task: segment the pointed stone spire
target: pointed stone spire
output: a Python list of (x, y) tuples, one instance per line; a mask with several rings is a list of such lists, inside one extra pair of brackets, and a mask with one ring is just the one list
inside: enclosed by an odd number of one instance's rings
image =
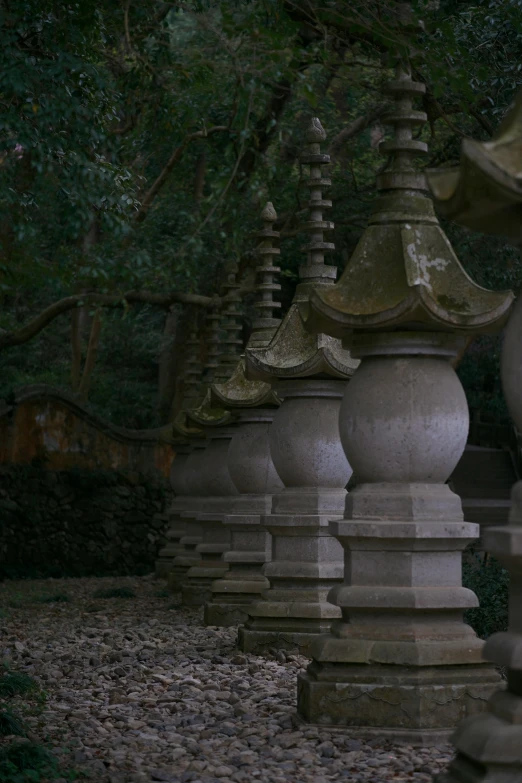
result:
[(324, 209), (331, 209), (332, 201), (323, 198), (323, 189), (331, 186), (331, 180), (324, 176), (324, 167), (330, 164), (330, 155), (321, 152), (321, 144), (326, 138), (326, 133), (319, 119), (312, 118), (306, 134), (307, 149), (300, 157), (301, 164), (309, 166), (309, 178), (302, 183), (309, 189), (309, 200), (307, 204), (309, 211), (308, 220), (302, 225), (302, 230), (310, 234), (310, 241), (303, 248), (307, 253), (307, 263), (299, 268), (300, 280), (306, 284), (330, 284), (335, 281), (337, 270), (335, 266), (325, 265), (324, 253), (335, 250), (335, 243), (326, 241), (323, 233), (333, 231), (334, 223), (323, 218)]
[(281, 323), (281, 319), (275, 315), (275, 311), (281, 308), (281, 303), (273, 300), (273, 293), (281, 290), (281, 285), (276, 281), (281, 268), (275, 264), (275, 259), (280, 253), (280, 249), (274, 246), (274, 240), (279, 240), (280, 233), (274, 229), (274, 224), (277, 219), (277, 214), (271, 202), (267, 202), (261, 214), (263, 228), (258, 231), (256, 237), (261, 241), (255, 253), (260, 258), (260, 263), (256, 268), (256, 290), (257, 298), (254, 306), (258, 314), (253, 321), (253, 329), (249, 340), (248, 347), (253, 348), (261, 347), (268, 344)]
[(200, 403), (203, 396), (202, 376), (203, 374), (202, 364), (200, 356), (200, 342), (197, 332), (195, 324), (187, 341), (188, 357), (185, 364), (184, 381), (184, 394), (182, 404), (182, 410), (188, 410), (194, 408)]
[(222, 295), (228, 299), (222, 312), (223, 319), (221, 325), (223, 336), (221, 343), (221, 351), (219, 359), (219, 366), (214, 377), (215, 382), (228, 380), (236, 368), (240, 356), (243, 343), (241, 335), (242, 329), (240, 308), (241, 298), (237, 293), (240, 287), (237, 281), (237, 263), (231, 262), (225, 267), (226, 275), (225, 282), (222, 287)]
[(316, 288), (323, 289), (333, 286), (336, 275), (336, 266), (324, 264), (324, 253), (335, 249), (334, 243), (325, 241), (324, 232), (333, 230), (334, 223), (323, 219), (323, 212), (332, 206), (331, 201), (323, 198), (323, 189), (330, 186), (330, 180), (324, 176), (322, 169), (330, 163), (330, 156), (321, 152), (320, 145), (327, 136), (318, 118), (312, 118), (306, 134), (306, 149), (301, 158), (302, 163), (309, 166), (309, 177), (304, 184), (310, 190), (308, 219), (303, 226), (303, 231), (310, 233), (310, 240), (304, 248), (307, 254), (307, 261), (299, 269), (299, 280), (291, 306), (269, 345), (249, 348), (245, 357), (247, 378), (262, 379), (309, 377), (320, 375), (341, 378), (350, 378), (358, 363), (352, 359), (349, 352), (343, 349), (340, 342), (323, 334), (313, 334), (307, 331), (304, 322), (307, 313), (310, 293)]
[(218, 372), (219, 362), (221, 350), (220, 346), (221, 314), (218, 307), (210, 307), (207, 312), (206, 317), (206, 340), (208, 347), (207, 358), (204, 367), (204, 383), (209, 386), (215, 379)]
[[(255, 306), (260, 316), (253, 321), (253, 329), (245, 353), (247, 354), (253, 349), (262, 348), (268, 345), (281, 322), (279, 318), (274, 317), (273, 310), (281, 307), (280, 303), (273, 300), (273, 292), (280, 290), (280, 286), (274, 279), (280, 270), (274, 263), (274, 257), (280, 254), (280, 249), (273, 247), (273, 240), (279, 238), (279, 233), (272, 228), (277, 216), (272, 203), (268, 201), (261, 214), (264, 226), (256, 235), (262, 242), (256, 251), (262, 263), (256, 267), (257, 280), (256, 285), (257, 298)], [(260, 380), (248, 380), (245, 376), (245, 359), (241, 358), (237, 363), (234, 371), (225, 382), (212, 384), (212, 396), (216, 403), (231, 408), (252, 408), (279, 405), (279, 400), (268, 383)]]

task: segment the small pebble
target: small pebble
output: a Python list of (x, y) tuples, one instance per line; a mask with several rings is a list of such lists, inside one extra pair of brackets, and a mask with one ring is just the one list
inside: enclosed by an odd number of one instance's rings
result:
[[(201, 610), (188, 608), (158, 596), (159, 583), (147, 577), (54, 580), (53, 590), (69, 594), (71, 601), (61, 604), (30, 603), (3, 617), (0, 659), (9, 655), (11, 668), (29, 673), (43, 684), (48, 695), (42, 716), (29, 717), (30, 739), (38, 739), (45, 725), (45, 742), (54, 752), (97, 783), (381, 783), (430, 783), (433, 775), (445, 769), (453, 754), (450, 744), (429, 748), (395, 745), (378, 737), (365, 741), (346, 733), (304, 725), (295, 720), (296, 676), (309, 662), (295, 650), (285, 652), (272, 649), (266, 658), (241, 652), (236, 649), (237, 628), (203, 627)], [(98, 612), (87, 611), (95, 592), (117, 587), (131, 588), (137, 597), (130, 601), (104, 600)], [(0, 600), (7, 604), (10, 593), (24, 592), (27, 582), (0, 582)], [(45, 581), (31, 581), (33, 591), (45, 590)], [(50, 783), (66, 783), (61, 777)]]

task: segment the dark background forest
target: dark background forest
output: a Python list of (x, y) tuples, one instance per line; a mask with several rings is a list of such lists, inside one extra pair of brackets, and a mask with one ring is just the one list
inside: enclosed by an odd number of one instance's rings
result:
[[(366, 223), (374, 193), (375, 176), (385, 163), (377, 148), (389, 131), (380, 123), (388, 103), (381, 87), (392, 76), (390, 52), (408, 45), (416, 77), (428, 85), (423, 107), (430, 120), (420, 134), (430, 145), (429, 168), (456, 164), (462, 138), (489, 139), (522, 81), (522, 0), (414, 2), (419, 23), (414, 30), (397, 31), (392, 0), (267, 0), (173, 3), (150, 0), (55, 2), (51, 0), (0, 0), (0, 397), (9, 398), (22, 384), (47, 383), (72, 393), (102, 417), (129, 428), (149, 428), (169, 421), (177, 407), (189, 328), (203, 321), (205, 299), (220, 291), (227, 263), (236, 262), (244, 289), (253, 279), (255, 231), (264, 202), (272, 200), (280, 218), (283, 306), (291, 302), (304, 242), (298, 228), (304, 215), (299, 158), (309, 117), (319, 116), (328, 134), (324, 150), (330, 152), (336, 265), (342, 271)], [(502, 241), (442, 223), (465, 269), (479, 284), (493, 288), (522, 288), (522, 266), (517, 251)], [(484, 337), (474, 339), (459, 367), (470, 405), (505, 416), (498, 371), (500, 338)], [(244, 338), (248, 337), (253, 295), (244, 297)]]

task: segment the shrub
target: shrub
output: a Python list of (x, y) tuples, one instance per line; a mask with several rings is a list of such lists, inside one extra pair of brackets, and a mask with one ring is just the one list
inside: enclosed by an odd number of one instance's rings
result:
[(465, 614), (465, 619), (473, 628), (480, 638), (486, 639), (494, 633), (508, 630), (508, 600), (509, 574), (494, 557), (488, 557), (483, 560), (474, 554), (464, 559), (463, 568), (463, 584), (477, 595), (480, 603), (479, 608), (468, 610)]
[(15, 735), (25, 737), (26, 733), (23, 722), (19, 717), (19, 716), (7, 709), (0, 709), (0, 736), (6, 736)]
[(17, 695), (23, 695), (32, 692), (37, 691), (39, 687), (36, 681), (24, 673), (18, 673), (7, 671), (0, 677), (0, 697), (11, 697)]

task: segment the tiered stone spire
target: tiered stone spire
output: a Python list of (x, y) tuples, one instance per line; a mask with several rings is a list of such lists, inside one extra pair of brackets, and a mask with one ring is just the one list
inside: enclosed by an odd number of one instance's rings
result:
[(204, 393), (202, 380), (203, 370), (200, 355), (200, 342), (195, 327), (190, 333), (189, 339), (187, 340), (188, 356), (185, 367), (184, 378), (184, 394), (182, 404), (182, 410), (189, 410), (195, 408), (201, 401)]
[[(273, 240), (279, 238), (279, 233), (273, 228), (277, 215), (272, 203), (268, 201), (261, 214), (264, 226), (255, 236), (261, 241), (256, 253), (262, 262), (256, 268), (256, 289), (257, 297), (255, 306), (260, 316), (253, 321), (253, 329), (245, 351), (246, 355), (257, 348), (263, 348), (269, 344), (281, 322), (279, 318), (274, 317), (273, 311), (280, 308), (281, 304), (273, 299), (273, 293), (282, 287), (276, 280), (281, 268), (274, 266), (273, 258), (280, 253), (279, 247), (275, 249)], [(245, 375), (245, 356), (237, 364), (231, 376), (224, 383), (217, 383), (212, 386), (212, 396), (216, 403), (231, 408), (254, 408), (278, 405), (279, 401), (268, 383), (260, 380), (248, 380)]]
[(335, 250), (335, 244), (324, 240), (324, 232), (334, 230), (334, 223), (323, 218), (323, 211), (332, 207), (332, 201), (323, 198), (323, 189), (331, 187), (331, 180), (324, 176), (324, 167), (330, 164), (330, 155), (321, 152), (320, 145), (326, 138), (326, 133), (318, 118), (312, 118), (306, 136), (308, 149), (300, 158), (301, 163), (309, 166), (309, 178), (302, 183), (309, 191), (309, 200), (307, 204), (309, 211), (309, 217), (302, 227), (302, 230), (310, 233), (310, 241), (303, 249), (307, 251), (307, 264), (302, 266), (299, 271), (300, 278), (304, 283), (317, 285), (336, 280), (337, 268), (333, 266), (325, 265), (324, 253)]
[(218, 307), (210, 307), (207, 312), (206, 317), (206, 341), (208, 346), (207, 357), (204, 368), (204, 381), (208, 386), (215, 381), (219, 365), (221, 351), (220, 342), (220, 333), (222, 316)]
[(215, 380), (227, 381), (236, 368), (240, 356), (243, 343), (241, 336), (242, 329), (240, 312), (238, 307), (241, 303), (241, 298), (237, 293), (240, 288), (236, 278), (238, 268), (236, 263), (229, 263), (226, 269), (226, 279), (222, 289), (222, 296), (228, 297), (222, 314), (223, 318), (221, 326), (224, 333), (221, 345), (221, 352), (218, 371), (218, 375), (215, 375)]
[(323, 175), (323, 168), (330, 163), (330, 157), (320, 151), (320, 144), (327, 136), (319, 120), (313, 117), (306, 135), (307, 147), (301, 159), (302, 163), (310, 167), (310, 176), (304, 184), (310, 190), (309, 217), (302, 230), (310, 233), (310, 241), (304, 248), (307, 252), (307, 263), (299, 267), (299, 282), (290, 308), (269, 345), (262, 347), (253, 347), (246, 354), (246, 373), (248, 378), (258, 378), (262, 379), (308, 377), (319, 374), (343, 378), (349, 378), (357, 365), (348, 352), (342, 349), (340, 342), (322, 334), (313, 335), (307, 332), (303, 322), (308, 308), (308, 298), (313, 287), (329, 288), (336, 278), (336, 267), (324, 264), (324, 253), (334, 249), (334, 244), (324, 240), (324, 232), (333, 230), (334, 224), (323, 219), (323, 211), (331, 207), (331, 201), (323, 199), (323, 188), (330, 186), (330, 180)]
[(274, 224), (277, 219), (277, 214), (271, 202), (267, 202), (261, 214), (263, 228), (258, 231), (256, 237), (261, 241), (255, 253), (261, 261), (256, 268), (256, 290), (257, 298), (254, 306), (258, 313), (257, 317), (253, 320), (252, 331), (247, 348), (263, 347), (269, 343), (282, 320), (274, 314), (281, 308), (281, 303), (273, 300), (274, 292), (282, 290), (277, 280), (281, 268), (274, 263), (276, 259), (280, 254), (280, 249), (274, 246), (274, 240), (279, 240), (280, 233), (274, 229)]
[(413, 157), (426, 152), (426, 145), (413, 137), (413, 128), (427, 121), (424, 113), (413, 109), (413, 99), (424, 94), (425, 86), (412, 80), (410, 65), (400, 57), (390, 89), (395, 105), (385, 120), (394, 127), (394, 137), (380, 146), (391, 157), (389, 168), (378, 177), (378, 195), (370, 221), (337, 285), (316, 287), (310, 297), (308, 328), (340, 337), (361, 362), (346, 389), (338, 422), (344, 450), (359, 482), (347, 499), (345, 519), (330, 522), (330, 531), (341, 543), (345, 552), (344, 584), (332, 589), (328, 599), (342, 611), (342, 619), (312, 647), (313, 662), (299, 681), (298, 711), (304, 720), (423, 743), (444, 739), (463, 715), (480, 711), (495, 685), (496, 672), (481, 661), (482, 642), (462, 619), (464, 610), (477, 605), (477, 598), (461, 584), (461, 552), (478, 534), (478, 526), (464, 521), (461, 501), (445, 483), (462, 455), (467, 439), (469, 418), (465, 394), (449, 360), (456, 355), (467, 333), (499, 330), (513, 301), (511, 292), (493, 292), (477, 286), (464, 271), (437, 220), (423, 174), (414, 169)]

